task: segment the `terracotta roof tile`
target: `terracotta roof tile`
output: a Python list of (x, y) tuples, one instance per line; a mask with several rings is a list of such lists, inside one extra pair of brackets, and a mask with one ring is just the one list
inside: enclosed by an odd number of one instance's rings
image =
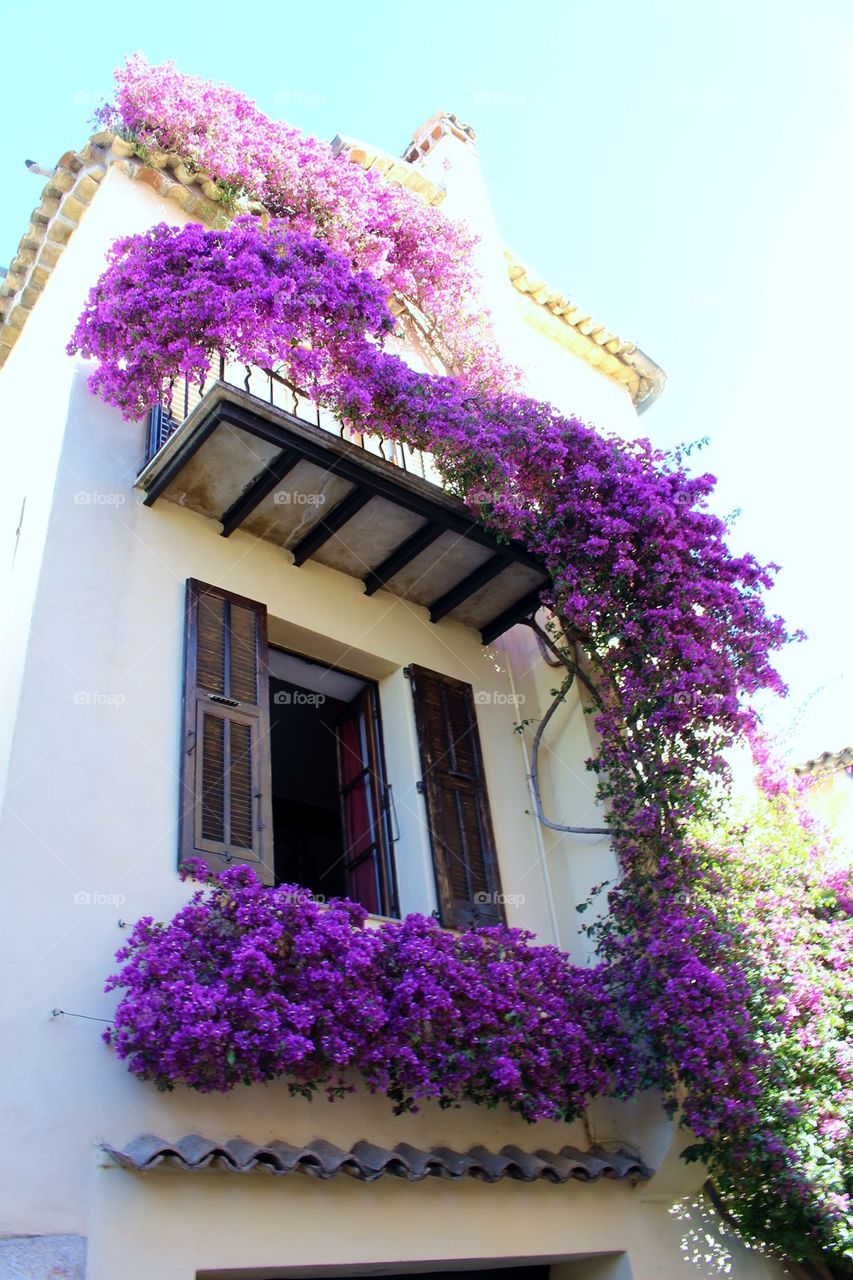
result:
[(299, 1172), (325, 1181), (343, 1173), (360, 1181), (373, 1182), (386, 1175), (416, 1182), (432, 1175), (454, 1181), (469, 1177), (491, 1183), (507, 1178), (528, 1182), (543, 1180), (561, 1184), (570, 1180), (593, 1181), (599, 1178), (647, 1180), (652, 1175), (641, 1159), (625, 1151), (608, 1152), (598, 1147), (584, 1152), (566, 1146), (557, 1154), (543, 1150), (528, 1153), (515, 1146), (505, 1146), (497, 1153), (477, 1145), (464, 1154), (445, 1147), (423, 1149), (402, 1143), (391, 1149), (360, 1140), (348, 1152), (323, 1139), (302, 1147), (277, 1140), (258, 1145), (239, 1137), (221, 1143), (193, 1134), (171, 1143), (152, 1135), (141, 1135), (121, 1149), (105, 1144), (101, 1150), (118, 1166), (136, 1172), (147, 1172), (165, 1165), (191, 1172), (212, 1167), (238, 1173), (266, 1172), (278, 1176)]
[[(62, 252), (84, 214), (109, 167), (116, 166), (133, 179), (151, 186), (157, 193), (208, 225), (220, 224), (223, 213), (211, 175), (189, 172), (180, 156), (163, 152), (147, 154), (145, 162), (134, 156), (132, 145), (107, 130), (95, 134), (80, 152), (66, 151), (43, 190), (40, 202), (0, 288), (0, 368), (6, 360)], [(560, 321), (553, 335), (573, 352), (628, 389), (638, 410), (648, 407), (660, 393), (666, 380), (663, 371), (632, 343), (619, 338), (564, 295), (550, 286), (508, 250), (504, 253), (512, 286), (542, 310), (551, 324)], [(431, 204), (439, 204), (446, 193), (415, 165), (357, 141), (338, 136), (333, 146), (363, 168), (378, 170), (387, 181), (407, 187)]]
[(816, 777), (823, 777), (844, 771), (853, 769), (853, 747), (848, 747), (836, 752), (824, 752), (819, 756), (793, 768), (798, 776), (810, 775)]

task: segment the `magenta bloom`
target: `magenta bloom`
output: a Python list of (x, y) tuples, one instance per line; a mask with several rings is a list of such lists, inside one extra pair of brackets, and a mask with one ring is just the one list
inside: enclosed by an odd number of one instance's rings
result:
[(124, 966), (106, 985), (124, 991), (107, 1038), (136, 1074), (167, 1090), (180, 1083), (204, 1092), (286, 1077), (293, 1092), (340, 1091), (342, 1071), (359, 1071), (368, 1090), (385, 1092), (401, 1111), (412, 1108), (418, 1099), (436, 1098), (445, 1106), (465, 1100), (492, 1106), (502, 1101), (529, 1119), (573, 1119), (593, 1095), (630, 1084), (630, 1053), (617, 1034), (618, 1023), (598, 971), (578, 971), (558, 948), (533, 946), (531, 935), (504, 927), (478, 929), (457, 937), (421, 915), (368, 929), (363, 908), (343, 899), (321, 907), (296, 886), (263, 887), (249, 868), (236, 868), (211, 876), (196, 862), (193, 872), (209, 882), (167, 925), (140, 920), (118, 957)]

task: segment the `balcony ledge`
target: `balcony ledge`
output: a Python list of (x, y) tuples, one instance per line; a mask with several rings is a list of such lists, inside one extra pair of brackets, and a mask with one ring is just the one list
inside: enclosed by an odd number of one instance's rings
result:
[(141, 471), (136, 481), (148, 506), (163, 498), (220, 522), (225, 538), (239, 528), (289, 550), (296, 566), (312, 560), (363, 580), (366, 595), (381, 589), (428, 609), (433, 623), (447, 618), (478, 630), (485, 645), (536, 610), (540, 592), (550, 581), (544, 565), (518, 544), (501, 542), (474, 519), (462, 502), (433, 484), (254, 395), (219, 380), (211, 388)]

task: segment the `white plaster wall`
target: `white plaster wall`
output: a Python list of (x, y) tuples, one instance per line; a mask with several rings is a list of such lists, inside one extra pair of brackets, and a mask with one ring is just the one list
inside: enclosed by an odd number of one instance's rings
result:
[(747, 1280), (778, 1280), (787, 1273), (781, 1264), (742, 1245), (699, 1197), (668, 1206), (644, 1202), (640, 1189), (613, 1182), (593, 1185), (447, 1183), (433, 1178), (418, 1184), (387, 1180), (369, 1185), (342, 1178), (326, 1184), (297, 1175), (282, 1181), (273, 1177), (163, 1171), (140, 1176), (111, 1169), (96, 1169), (93, 1182), (93, 1231), (89, 1249), (88, 1280), (150, 1280), (192, 1280), (197, 1274), (233, 1277), (273, 1277), (318, 1266), (371, 1275), (392, 1271), (488, 1265), (488, 1261), (553, 1262), (553, 1280)]
[[(608, 836), (564, 833), (537, 824), (537, 843), (548, 872), (546, 886), (553, 899), (559, 945), (581, 964), (594, 962), (594, 949), (585, 928), (606, 908), (606, 891), (593, 896), (593, 889), (618, 875), (618, 866)], [(539, 750), (539, 780), (544, 816), (556, 824), (592, 828), (605, 828), (605, 813), (595, 799), (596, 777), (584, 765), (595, 753), (593, 720), (585, 713), (576, 685), (570, 689), (545, 730)], [(520, 625), (496, 641), (495, 649), (501, 653), (504, 666), (512, 675), (517, 705), (517, 720), (527, 722), (521, 740), (525, 758), (525, 773), (531, 772), (533, 737), (541, 719), (563, 686), (565, 670), (550, 666), (542, 656), (533, 631)], [(535, 802), (531, 793), (528, 807), (535, 812)]]
[[(512, 690), (509, 667), (526, 698), (524, 714), (541, 715), (550, 679), (523, 632), (490, 656), (470, 630), (448, 621), (433, 627), (424, 611), (381, 593), (367, 599), (357, 582), (318, 565), (294, 569), (287, 553), (242, 533), (224, 541), (215, 523), (163, 502), (147, 510), (132, 485), (142, 459), (144, 433), (88, 393), (83, 371), (63, 348), (110, 238), (179, 217), (175, 209), (113, 169), (71, 242), (3, 375), (4, 410), (12, 422), (37, 421), (14, 481), (38, 494), (37, 517), (23, 532), (11, 704), (17, 707), (5, 808), (0, 823), (0, 923), (4, 979), (0, 1233), (87, 1235), (90, 1280), (192, 1279), (199, 1268), (578, 1254), (640, 1249), (649, 1213), (630, 1186), (383, 1184), (154, 1175), (144, 1180), (97, 1164), (98, 1143), (120, 1144), (143, 1132), (307, 1141), (320, 1135), (344, 1146), (362, 1137), (381, 1143), (551, 1147), (587, 1144), (584, 1124), (527, 1126), (509, 1114), (471, 1108), (394, 1118), (385, 1099), (354, 1097), (333, 1106), (290, 1099), (283, 1083), (208, 1098), (181, 1090), (164, 1096), (130, 1076), (98, 1036), (115, 1000), (101, 993), (126, 922), (144, 914), (167, 919), (189, 894), (176, 875), (183, 598), (188, 576), (212, 582), (268, 604), (272, 638), (379, 678), (388, 764), (402, 833), (398, 856), (404, 909), (429, 909), (433, 900), (411, 702), (401, 667), (412, 661), (467, 680), (487, 697), (478, 710), (504, 889), (524, 899), (508, 909), (509, 919), (582, 955), (572, 903), (609, 856), (604, 846), (543, 842), (531, 816), (522, 738), (512, 732), (518, 709), (495, 693)], [(570, 703), (557, 739), (569, 759), (572, 813), (590, 810), (591, 783), (579, 764), (588, 747), (585, 724)], [(608, 1139), (650, 1149), (668, 1144), (669, 1129), (655, 1108), (646, 1117), (629, 1108), (609, 1122)], [(635, 1274), (675, 1275), (679, 1269), (668, 1253), (665, 1268)]]
[[(415, 1185), (390, 1180), (366, 1185), (342, 1178), (326, 1184), (298, 1176), (282, 1181), (264, 1177), (242, 1178), (225, 1174), (153, 1173), (142, 1178), (110, 1170), (96, 1171), (96, 1221), (90, 1248), (89, 1280), (147, 1280), (155, 1256), (157, 1280), (191, 1280), (196, 1271), (259, 1267), (258, 1276), (280, 1268), (369, 1266), (369, 1272), (457, 1259), (462, 1266), (497, 1259), (533, 1260), (626, 1251), (639, 1241), (645, 1255), (633, 1278), (680, 1276), (683, 1267), (677, 1249), (647, 1268), (659, 1213), (643, 1209), (635, 1190), (622, 1184), (584, 1185), (449, 1183), (435, 1178)], [(126, 1224), (120, 1239), (111, 1227), (116, 1220)], [(234, 1227), (252, 1222), (251, 1237)]]
[[(0, 791), (2, 795), (10, 754), (33, 609), (52, 504), (60, 452), (74, 373), (72, 361), (58, 358), (70, 334), (71, 307), (61, 305), (63, 266), (61, 262), (44, 295), (52, 301), (34, 308), (24, 339), (19, 341), (0, 372), (0, 398), (5, 410), (6, 443), (4, 464), (0, 471), (0, 652)], [(73, 287), (67, 302), (79, 300), (83, 293)], [(49, 377), (44, 357), (50, 351)]]

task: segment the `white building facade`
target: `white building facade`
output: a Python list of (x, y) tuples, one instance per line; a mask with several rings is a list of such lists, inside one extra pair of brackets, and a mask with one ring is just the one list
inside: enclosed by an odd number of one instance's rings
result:
[[(357, 1093), (336, 1104), (291, 1098), (284, 1082), (217, 1095), (161, 1093), (132, 1076), (99, 1037), (116, 1003), (102, 990), (129, 924), (144, 914), (168, 920), (192, 891), (177, 875), (180, 855), (197, 852), (214, 867), (245, 860), (268, 881), (296, 881), (320, 895), (350, 893), (378, 917), (432, 912), (448, 928), (504, 917), (587, 963), (590, 957), (575, 906), (618, 870), (606, 837), (551, 832), (535, 820), (527, 736), (514, 730), (548, 710), (556, 677), (526, 625), (543, 572), (522, 550), (498, 546), (435, 481), (428, 459), (355, 439), (259, 371), (224, 369), (220, 380), (173, 402), (172, 420), (129, 424), (87, 390), (87, 367), (64, 348), (112, 240), (164, 221), (181, 225), (211, 214), (202, 192), (134, 159), (122, 142), (100, 134), (81, 152), (63, 156), (7, 278), (0, 395), (10, 436), (2, 484), (6, 581), (0, 762), (4, 956), (0, 1278), (218, 1280), (502, 1270), (525, 1280), (715, 1275), (776, 1276), (777, 1264), (741, 1247), (696, 1199), (703, 1173), (677, 1159), (688, 1139), (664, 1119), (656, 1098), (593, 1105), (582, 1122), (527, 1124), (507, 1112), (430, 1107), (396, 1118), (387, 1099)], [(658, 367), (549, 288), (503, 248), (469, 131), (442, 114), (418, 132), (404, 162), (341, 139), (353, 162), (380, 167), (471, 222), (481, 235), (481, 265), (498, 335), (536, 393), (608, 430), (635, 435), (637, 407), (650, 405), (663, 383)], [(597, 828), (589, 720), (572, 694), (551, 725), (541, 768), (545, 809), (558, 822)], [(471, 753), (441, 773), (447, 724), (463, 725)], [(215, 788), (222, 758), (241, 743), (247, 772)], [(462, 873), (441, 850), (464, 849)]]

